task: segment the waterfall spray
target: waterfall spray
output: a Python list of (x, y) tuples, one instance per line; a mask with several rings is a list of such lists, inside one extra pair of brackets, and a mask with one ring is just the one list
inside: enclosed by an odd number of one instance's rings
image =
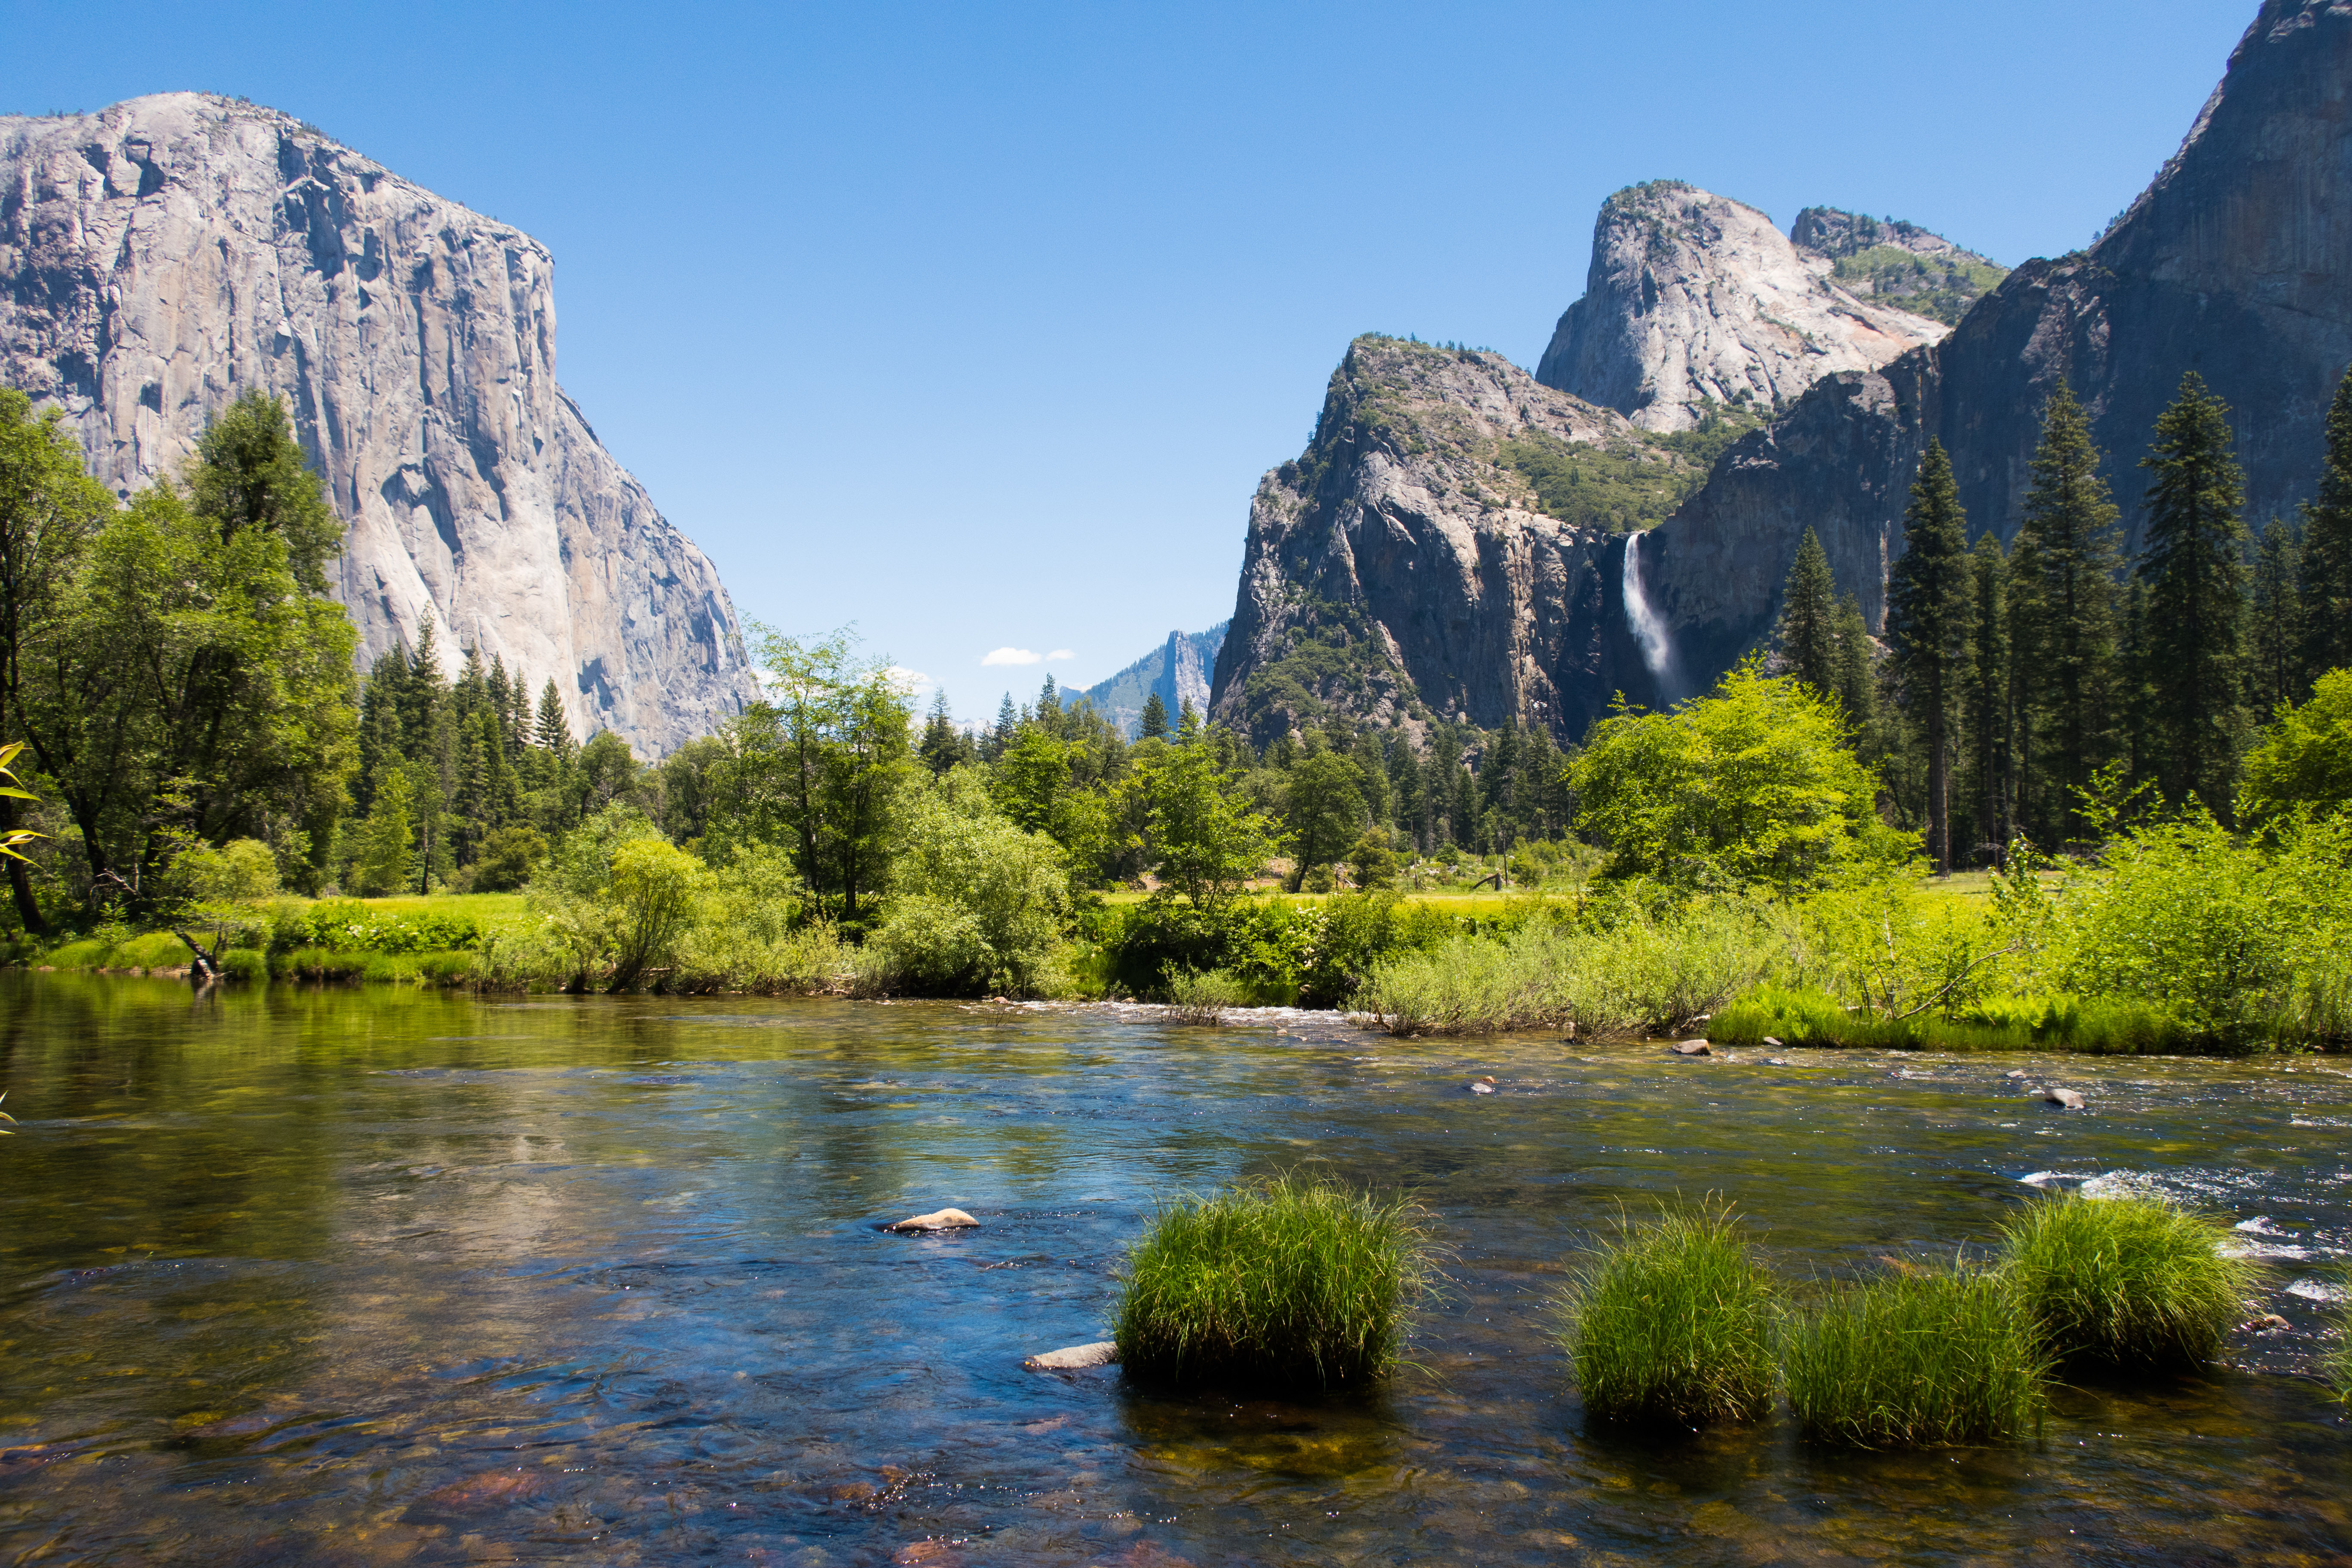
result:
[(1674, 664), (1674, 650), (1667, 628), (1648, 602), (1643, 582), (1639, 549), (1644, 535), (1636, 531), (1627, 537), (1622, 567), (1622, 595), (1628, 625), (1639, 646), (1644, 664), (1658, 687), (1659, 696), (1665, 697)]

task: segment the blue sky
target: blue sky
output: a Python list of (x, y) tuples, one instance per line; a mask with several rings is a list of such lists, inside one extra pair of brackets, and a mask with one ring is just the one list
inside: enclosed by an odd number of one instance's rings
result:
[[(200, 88), (281, 107), (434, 190), (527, 229), (555, 254), (562, 378), (610, 447), (719, 565), (740, 614), (797, 632), (856, 623), (870, 647), (943, 685), (966, 718), (991, 713), (1001, 692), (1099, 680), (1165, 637), (1230, 615), (1250, 495), (1261, 472), (1300, 449), (1346, 341), (1369, 329), (1491, 346), (1530, 366), (1583, 280), (1596, 206), (1623, 184), (1673, 175), (1762, 206), (1784, 226), (1809, 203), (1914, 219), (2008, 263), (2083, 245), (2176, 148), (2254, 9), (2252, 0), (1979, 0), (1975, 5), (1743, 4), (562, 5), (134, 5), (1, 4), (0, 109), (87, 110), (148, 91)], [(1051, 657), (1036, 664), (982, 663), (999, 648)]]

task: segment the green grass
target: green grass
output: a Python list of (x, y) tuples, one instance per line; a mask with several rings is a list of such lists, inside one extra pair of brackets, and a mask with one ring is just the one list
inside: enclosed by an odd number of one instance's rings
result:
[(1212, 1025), (1221, 1022), (1224, 1011), (1247, 1005), (1247, 990), (1243, 983), (1221, 970), (1203, 972), (1184, 971), (1171, 977), (1168, 986), (1168, 999), (1179, 1021)]
[(1213, 1196), (1186, 1196), (1164, 1204), (1128, 1256), (1112, 1328), (1121, 1363), (1130, 1373), (1184, 1385), (1344, 1388), (1366, 1384), (1393, 1369), (1402, 1347), (1407, 1312), (1426, 1285), (1430, 1267), (1424, 1212), (1409, 1197), (1384, 1201), (1341, 1185), (1293, 1173), (1247, 1182)]
[(2039, 1326), (2053, 1356), (2122, 1366), (2202, 1363), (2217, 1356), (2258, 1277), (2253, 1266), (2221, 1252), (2228, 1233), (2221, 1225), (2158, 1200), (2129, 1197), (2094, 1199), (2071, 1194), (2035, 1201), (2004, 1226), (2004, 1268)]
[(526, 896), (520, 893), (472, 893), (385, 897), (357, 900), (372, 910), (384, 915), (400, 916), (426, 914), (470, 918), (478, 921), (486, 931), (520, 931), (530, 924)]
[(1840, 1289), (1823, 1302), (1793, 1317), (1784, 1341), (1784, 1374), (1791, 1409), (1802, 1433), (1816, 1440), (1864, 1447), (1927, 1447), (2015, 1441), (2039, 1429), (2046, 1403), (2047, 1358), (2014, 1285), (2001, 1273), (1955, 1266), (1921, 1266)]
[(1708, 1207), (1691, 1214), (1662, 1211), (1656, 1222), (1635, 1226), (1621, 1221), (1619, 1237), (1573, 1276), (1563, 1337), (1587, 1413), (1604, 1420), (1687, 1426), (1756, 1419), (1768, 1412), (1776, 1382), (1772, 1338), (1777, 1293), (1771, 1279), (1737, 1233), (1737, 1222), (1727, 1208)]
[[(2337, 1343), (2322, 1358), (2322, 1373), (2337, 1400), (2352, 1408), (2352, 1301), (2347, 1301), (2339, 1318)], [(2345, 1283), (2352, 1283), (2352, 1271), (2343, 1276)]]
[(479, 959), (471, 952), (433, 952), (415, 953), (352, 952), (309, 946), (268, 956), (268, 973), (275, 978), (299, 981), (408, 984), (451, 984), (471, 980), (480, 973)]
[(1827, 993), (1764, 984), (1751, 988), (1715, 1013), (1708, 1024), (1708, 1037), (1726, 1044), (1754, 1045), (1770, 1037), (1786, 1046), (1965, 1051), (2054, 1049), (2096, 1054), (2180, 1054), (2197, 1052), (2201, 1044), (2188, 1027), (2160, 1008), (2133, 1001), (2080, 997), (1990, 997), (1948, 1019), (1933, 1011), (1897, 1020), (1849, 1010)]

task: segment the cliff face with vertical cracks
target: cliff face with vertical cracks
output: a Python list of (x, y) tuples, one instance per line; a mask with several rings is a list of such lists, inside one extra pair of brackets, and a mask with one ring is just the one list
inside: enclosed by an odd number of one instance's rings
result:
[(1658, 601), (1691, 669), (1717, 669), (1769, 632), (1783, 578), (1806, 525), (1819, 529), (1843, 587), (1860, 592), (1874, 625), (1882, 612), (1885, 569), (1901, 549), (1901, 513), (1926, 441), (1939, 437), (1950, 453), (1973, 530), (2014, 537), (2044, 400), (2063, 377), (2087, 408), (2132, 550), (2145, 525), (2145, 478), (2137, 466), (2184, 371), (2196, 370), (2231, 407), (2252, 522), (2291, 512), (2316, 486), (2326, 405), (2352, 357), (2352, 5), (2343, 0), (2265, 0), (2180, 150), (2118, 222), (2088, 251), (2022, 265), (1973, 307), (1948, 339), (1874, 370), (1827, 376), (1775, 422), (1727, 453), (1708, 484), (1646, 544)]
[(0, 379), (65, 410), (98, 477), (122, 494), (175, 468), (214, 413), (249, 386), (282, 395), (348, 529), (338, 583), (370, 658), (436, 620), (445, 644), (477, 646), (530, 680), (555, 679), (577, 732), (610, 727), (642, 752), (665, 752), (734, 713), (755, 692), (732, 607), (713, 567), (602, 445), (557, 380), (550, 253), (520, 231), (436, 196), (283, 114), (208, 95), (174, 93), (133, 100), (92, 115), (0, 119)]

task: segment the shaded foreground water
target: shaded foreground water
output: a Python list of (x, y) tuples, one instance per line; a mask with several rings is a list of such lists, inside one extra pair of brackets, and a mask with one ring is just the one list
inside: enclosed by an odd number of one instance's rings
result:
[[(1323, 1018), (1202, 1029), (1112, 1011), (642, 999), (481, 1000), (398, 990), (243, 993), (200, 1004), (171, 983), (20, 974), (0, 977), (0, 1084), (22, 1127), (0, 1146), (0, 1563), (1081, 1563), (2317, 1562), (2352, 1557), (2352, 1432), (2308, 1374), (2329, 1342), (2335, 1261), (2352, 1250), (2352, 1079), (2338, 1061), (2053, 1060), (2092, 1115), (2028, 1102), (2010, 1058), (1745, 1051), (1709, 1060), (1527, 1037), (1479, 1043), (1392, 1041)], [(2064, 1391), (2043, 1442), (2022, 1449), (1861, 1456), (1799, 1445), (1781, 1422), (1676, 1442), (1590, 1432), (1546, 1328), (1563, 1265), (1627, 1202), (1717, 1190), (1739, 1203), (1783, 1272), (1803, 1280), (1976, 1241), (2039, 1186), (2085, 1179), (2147, 1184), (2226, 1214), (2274, 1271), (2264, 1304), (2292, 1327), (2233, 1342), (2231, 1367), (2206, 1376)], [(1332, 1404), (1165, 1395), (1099, 1373), (1026, 1373), (1024, 1354), (1102, 1336), (1113, 1264), (1159, 1194), (1300, 1163), (1422, 1191), (1456, 1251), (1443, 1296), (1421, 1314), (1413, 1371), (1380, 1396)], [(880, 1234), (877, 1223), (946, 1205), (971, 1210), (984, 1228), (940, 1238)]]

